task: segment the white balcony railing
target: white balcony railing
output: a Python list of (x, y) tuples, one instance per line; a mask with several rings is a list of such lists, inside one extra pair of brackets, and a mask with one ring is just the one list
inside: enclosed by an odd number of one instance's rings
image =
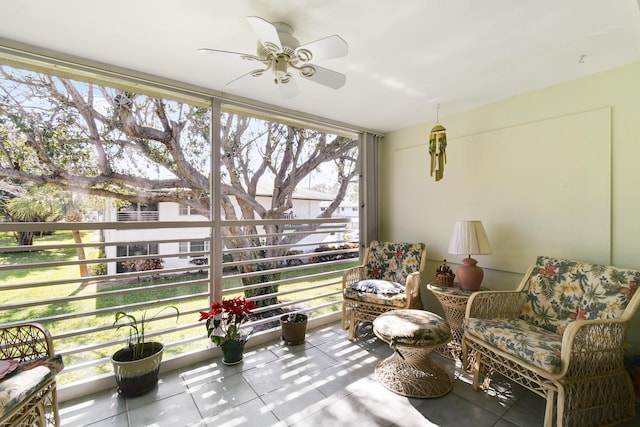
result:
[(135, 222), (144, 221), (159, 221), (159, 211), (122, 211), (117, 213), (117, 219), (119, 222), (132, 221), (137, 221)]
[[(313, 319), (333, 315), (341, 309), (341, 271), (358, 262), (359, 246), (349, 241), (350, 236), (358, 236), (350, 219), (292, 220), (222, 222), (218, 228), (208, 221), (190, 222), (87, 223), (0, 223), (0, 323), (40, 322), (52, 332), (56, 352), (63, 356), (65, 367), (58, 379), (62, 387), (111, 375), (110, 355), (127, 340), (112, 327), (115, 313), (122, 310), (140, 317), (146, 310), (148, 317), (165, 305), (176, 305), (181, 311), (177, 323), (170, 311), (165, 311), (148, 325), (147, 338), (165, 343), (165, 358), (178, 358), (188, 353), (208, 347), (204, 324), (198, 321), (199, 313), (224, 296), (247, 295), (257, 303), (271, 301), (271, 305), (255, 309), (255, 318), (248, 325), (263, 333), (279, 326), (279, 317), (287, 311), (308, 312)], [(221, 251), (223, 238), (209, 238), (226, 228), (254, 224), (259, 233), (250, 241), (262, 243), (259, 247), (234, 247), (228, 242)], [(14, 246), (11, 235), (22, 231), (37, 231), (45, 234), (36, 238), (33, 246)], [(137, 253), (122, 257), (116, 256), (118, 247), (153, 247), (158, 249), (158, 253)], [(291, 244), (280, 243), (268, 245), (267, 242), (284, 235), (303, 237), (299, 242)], [(181, 250), (191, 241), (207, 241), (206, 250), (185, 252)], [(264, 232), (264, 225), (287, 225), (283, 234)], [(126, 273), (115, 273), (114, 264), (123, 262), (130, 267)], [(117, 236), (117, 240), (105, 241), (105, 236)], [(315, 231), (308, 231), (308, 227), (316, 227)]]

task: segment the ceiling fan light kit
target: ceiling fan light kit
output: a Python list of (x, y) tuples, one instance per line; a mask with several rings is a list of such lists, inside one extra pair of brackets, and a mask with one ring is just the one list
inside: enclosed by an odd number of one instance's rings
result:
[[(260, 77), (266, 70), (271, 70), (274, 76), (273, 80), (275, 84), (281, 87), (283, 96), (288, 97), (294, 96), (299, 92), (290, 69), (296, 70), (301, 77), (322, 85), (335, 89), (342, 87), (346, 82), (346, 75), (311, 63), (315, 59), (316, 61), (346, 56), (348, 52), (348, 45), (340, 36), (336, 35), (329, 36), (303, 45), (293, 36), (293, 28), (287, 24), (279, 22), (271, 23), (261, 18), (253, 16), (247, 18), (251, 27), (258, 38), (257, 51), (256, 55), (206, 48), (199, 49), (200, 52), (209, 53), (219, 53), (240, 56), (242, 59), (261, 62), (266, 68), (253, 70), (231, 81), (227, 85), (237, 84), (247, 77)], [(282, 88), (286, 85), (292, 87)]]

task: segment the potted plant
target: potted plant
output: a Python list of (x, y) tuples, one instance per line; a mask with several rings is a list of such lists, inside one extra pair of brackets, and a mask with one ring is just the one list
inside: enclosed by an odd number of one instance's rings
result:
[(281, 316), (280, 321), (282, 336), (282, 340), (289, 345), (296, 345), (301, 344), (305, 341), (307, 321), (307, 315), (300, 313), (289, 313), (289, 314)]
[(158, 311), (154, 316), (146, 318), (146, 310), (138, 321), (135, 316), (119, 310), (115, 315), (114, 327), (118, 330), (125, 327), (129, 332), (128, 343), (126, 347), (115, 352), (111, 359), (119, 394), (126, 397), (131, 397), (143, 394), (154, 388), (158, 380), (158, 374), (164, 348), (163, 344), (156, 342), (147, 342), (145, 338), (145, 330), (148, 322), (154, 319), (162, 312), (168, 309), (174, 309), (176, 313), (176, 323), (180, 314), (178, 308), (174, 306), (167, 306)]
[(210, 310), (205, 312), (200, 312), (200, 317), (199, 321), (206, 320), (207, 335), (213, 344), (221, 347), (223, 354), (223, 363), (229, 365), (237, 364), (242, 361), (243, 357), (244, 347), (253, 330), (242, 330), (241, 325), (248, 319), (248, 315), (252, 314), (251, 310), (258, 307), (252, 301), (248, 301), (243, 297), (236, 297), (231, 299), (223, 299), (222, 302), (213, 302)]

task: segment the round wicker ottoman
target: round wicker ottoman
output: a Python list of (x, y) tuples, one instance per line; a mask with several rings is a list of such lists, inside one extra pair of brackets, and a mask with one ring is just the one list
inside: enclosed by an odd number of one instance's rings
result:
[(453, 385), (451, 377), (440, 367), (431, 361), (429, 354), (433, 348), (437, 348), (447, 343), (452, 339), (451, 330), (443, 318), (435, 314), (424, 310), (405, 309), (389, 311), (377, 317), (373, 323), (374, 333), (394, 349), (394, 353), (389, 357), (379, 362), (374, 370), (378, 379), (385, 387), (398, 394), (410, 397), (423, 398), (435, 398), (445, 395), (451, 390)]

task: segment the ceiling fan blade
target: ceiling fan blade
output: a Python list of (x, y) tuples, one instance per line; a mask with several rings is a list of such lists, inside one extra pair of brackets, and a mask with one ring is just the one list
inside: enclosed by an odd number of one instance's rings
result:
[(295, 79), (291, 78), (287, 83), (280, 83), (278, 84), (280, 92), (283, 98), (287, 99), (295, 97), (299, 94), (299, 90)]
[(346, 75), (326, 68), (320, 67), (316, 65), (311, 65), (315, 70), (314, 74), (310, 76), (300, 73), (301, 76), (322, 85), (335, 89), (342, 87), (346, 82)]
[(259, 60), (258, 56), (242, 53), (215, 49), (205, 48), (198, 48), (198, 52), (205, 54), (211, 54), (216, 55), (220, 54), (225, 55), (232, 55), (241, 57), (242, 59), (251, 60)]
[(249, 80), (249, 78), (257, 77), (262, 75), (266, 70), (267, 69), (256, 69), (258, 70), (253, 70), (238, 77), (231, 81), (226, 84), (228, 86), (235, 86), (241, 83), (241, 82)]
[[(317, 61), (346, 56), (348, 52), (348, 43), (338, 35), (332, 35), (300, 46), (295, 50), (295, 54), (304, 62), (313, 60)], [(307, 55), (308, 51), (311, 55)]]
[(276, 53), (282, 52), (283, 49), (278, 34), (276, 27), (271, 23), (257, 16), (251, 16), (246, 18), (248, 19), (250, 25), (257, 36), (261, 44), (269, 51)]

